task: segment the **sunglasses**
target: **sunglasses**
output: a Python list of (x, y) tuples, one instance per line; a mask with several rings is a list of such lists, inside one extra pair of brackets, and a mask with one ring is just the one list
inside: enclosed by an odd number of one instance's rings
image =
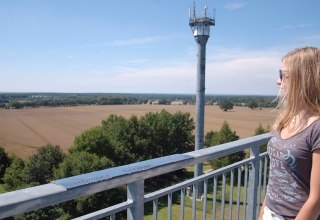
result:
[(284, 71), (280, 69), (279, 72), (279, 77), (282, 82), (283, 77), (287, 74), (284, 73), (288, 71)]

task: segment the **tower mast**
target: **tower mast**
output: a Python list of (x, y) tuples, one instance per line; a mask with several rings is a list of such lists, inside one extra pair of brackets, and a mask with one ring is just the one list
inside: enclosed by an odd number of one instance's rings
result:
[[(205, 99), (205, 76), (206, 44), (210, 35), (210, 26), (215, 26), (215, 21), (214, 14), (208, 14), (208, 8), (205, 6), (204, 12), (201, 14), (196, 14), (195, 5), (194, 3), (193, 9), (189, 11), (189, 26), (190, 26), (195, 40), (197, 45), (197, 70), (196, 103), (196, 123), (195, 146), (195, 150), (204, 149), (204, 121)], [(202, 163), (198, 164), (195, 164), (194, 171), (194, 175), (195, 177), (199, 176), (203, 174), (203, 164)], [(199, 187), (196, 187), (197, 198), (201, 198), (203, 186), (199, 183)]]

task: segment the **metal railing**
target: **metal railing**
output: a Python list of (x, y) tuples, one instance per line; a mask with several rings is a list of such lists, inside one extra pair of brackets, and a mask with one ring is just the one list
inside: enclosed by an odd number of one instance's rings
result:
[[(158, 203), (160, 198), (167, 197), (167, 219), (172, 219), (173, 208), (180, 207), (180, 219), (206, 219), (211, 216), (211, 219), (247, 219), (252, 220), (256, 219), (266, 191), (268, 159), (267, 152), (260, 153), (260, 146), (267, 143), (271, 136), (270, 134), (264, 134), (216, 146), (182, 154), (177, 154), (94, 172), (58, 180), (42, 185), (0, 194), (0, 218), (18, 215), (30, 211), (57, 204), (84, 196), (127, 185), (127, 200), (119, 204), (76, 218), (77, 219), (98, 219), (106, 217), (110, 219), (116, 219), (118, 213), (126, 211), (128, 220), (139, 220), (144, 218), (144, 208), (146, 203), (152, 202), (154, 220), (158, 219), (159, 208)], [(245, 159), (216, 170), (210, 171), (200, 176), (179, 183), (148, 194), (144, 193), (144, 181), (149, 178), (172, 172), (192, 165), (209, 161), (248, 149), (251, 155)], [(197, 192), (196, 188), (200, 184), (204, 184), (204, 192), (200, 202), (197, 196), (191, 192)], [(173, 202), (173, 197), (180, 197), (180, 202)], [(186, 210), (187, 199), (192, 206)]]

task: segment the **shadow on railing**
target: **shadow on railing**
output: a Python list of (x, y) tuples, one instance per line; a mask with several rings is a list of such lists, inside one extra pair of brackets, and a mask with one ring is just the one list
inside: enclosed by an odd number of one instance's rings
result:
[[(268, 163), (268, 157), (266, 152), (260, 154), (260, 146), (270, 140), (271, 134), (264, 134), (196, 151), (153, 159), (136, 163), (57, 180), (47, 184), (6, 193), (0, 194), (0, 218), (18, 215), (30, 211), (57, 204), (84, 196), (127, 185), (127, 200), (116, 205), (88, 214), (76, 219), (98, 219), (106, 217), (116, 219), (117, 214), (126, 210), (128, 219), (139, 220), (144, 218), (144, 208), (146, 203), (152, 202), (153, 219), (158, 219), (158, 199), (167, 195), (167, 218), (171, 220), (173, 210), (180, 209), (180, 219), (205, 219), (210, 216), (213, 220), (218, 216), (222, 219), (256, 219), (266, 191)], [(144, 181), (149, 178), (172, 172), (189, 166), (232, 154), (246, 149), (250, 150), (250, 157), (243, 160), (219, 169), (208, 172), (200, 176), (145, 195), (144, 188)], [(197, 201), (197, 195), (193, 194), (199, 184), (203, 184), (203, 195), (201, 201)], [(191, 210), (186, 210), (185, 204), (188, 199), (191, 204)], [(173, 198), (178, 196), (181, 200), (173, 206)], [(228, 175), (229, 183), (225, 182)], [(228, 191), (229, 197), (226, 197)]]

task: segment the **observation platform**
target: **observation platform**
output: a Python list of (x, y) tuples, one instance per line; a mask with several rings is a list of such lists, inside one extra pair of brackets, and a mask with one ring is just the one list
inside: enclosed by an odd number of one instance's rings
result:
[[(117, 167), (57, 180), (47, 184), (0, 194), (0, 218), (5, 218), (61, 203), (70, 200), (123, 186), (127, 187), (127, 199), (121, 203), (75, 218), (79, 219), (99, 219), (103, 218), (116, 219), (120, 212), (126, 212), (127, 219), (134, 220), (144, 220), (145, 203), (152, 202), (153, 219), (158, 219), (160, 198), (167, 197), (167, 219), (172, 219), (173, 206), (179, 206), (180, 214), (179, 219), (206, 219), (208, 214), (214, 219), (256, 219), (266, 192), (268, 165), (269, 160), (266, 152), (260, 152), (260, 146), (267, 143), (272, 134), (263, 134), (220, 145), (182, 154), (177, 154)], [(251, 155), (247, 158), (219, 169), (207, 172), (202, 175), (150, 193), (145, 194), (144, 187), (145, 180), (185, 168), (189, 166), (223, 157), (247, 149)], [(196, 190), (200, 183), (204, 185), (204, 191), (201, 201), (197, 200)], [(186, 200), (191, 200), (192, 208), (189, 214), (185, 208)], [(173, 201), (173, 195), (179, 195), (180, 202)], [(237, 174), (237, 184), (234, 180)], [(226, 181), (228, 175), (230, 182)]]

